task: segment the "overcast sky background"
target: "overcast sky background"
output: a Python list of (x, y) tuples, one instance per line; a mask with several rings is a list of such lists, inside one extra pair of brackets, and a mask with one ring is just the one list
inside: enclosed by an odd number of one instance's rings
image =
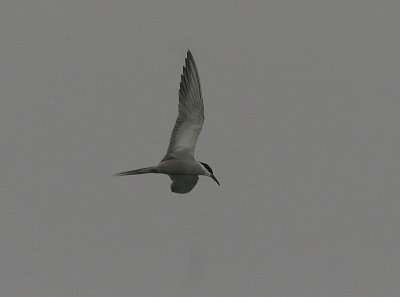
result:
[[(311, 297), (350, 296), (355, 297), (398, 296), (400, 291), (400, 58), (400, 1), (285, 1), (104, 1), (23, 1), (1, 0), (0, 8), (0, 295), (25, 297), (92, 296), (260, 296)], [(203, 176), (191, 193), (184, 195), (171, 194), (169, 177), (160, 175), (146, 175), (131, 177), (111, 177), (114, 173), (156, 164), (164, 155), (177, 114), (179, 80), (187, 49), (193, 52), (200, 74), (205, 105), (205, 122), (196, 150), (196, 158), (211, 165), (222, 186)]]

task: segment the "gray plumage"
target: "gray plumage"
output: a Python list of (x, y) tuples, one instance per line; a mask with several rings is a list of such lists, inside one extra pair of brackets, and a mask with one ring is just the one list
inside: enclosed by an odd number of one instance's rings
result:
[(117, 174), (119, 176), (132, 175), (150, 173), (160, 173), (169, 175), (172, 181), (171, 188), (172, 192), (183, 194), (191, 191), (197, 183), (198, 179), (198, 175), (205, 175), (210, 177), (219, 184), (211, 169), (207, 164), (199, 162), (194, 159), (194, 152), (197, 140), (201, 131), (204, 121), (204, 108), (200, 80), (196, 64), (190, 51), (188, 51), (181, 78), (179, 93), (178, 116), (171, 134), (169, 146), (166, 154), (159, 164), (155, 166), (128, 171)]

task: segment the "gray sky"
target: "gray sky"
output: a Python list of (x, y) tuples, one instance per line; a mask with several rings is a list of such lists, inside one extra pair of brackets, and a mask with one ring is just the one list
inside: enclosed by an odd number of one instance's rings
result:
[[(350, 296), (355, 297), (398, 296), (400, 289), (400, 116), (399, 1), (176, 1), (27, 1), (2, 0), (0, 4), (0, 165), (0, 295), (26, 297), (91, 296), (260, 296), (311, 297)], [(209, 178), (202, 177), (192, 192), (182, 196), (169, 192), (169, 177), (158, 175), (112, 178), (113, 173), (157, 164), (166, 151), (169, 138), (177, 113), (179, 79), (187, 48), (193, 52), (200, 73), (205, 104), (205, 124), (196, 149), (196, 159), (210, 164), (221, 183), (220, 188)]]

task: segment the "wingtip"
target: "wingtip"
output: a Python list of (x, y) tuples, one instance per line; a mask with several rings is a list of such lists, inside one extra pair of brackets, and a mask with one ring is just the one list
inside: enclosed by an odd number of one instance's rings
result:
[(197, 71), (196, 64), (193, 56), (190, 50), (187, 51), (187, 56), (185, 60), (185, 64), (186, 68), (194, 68), (197, 73)]

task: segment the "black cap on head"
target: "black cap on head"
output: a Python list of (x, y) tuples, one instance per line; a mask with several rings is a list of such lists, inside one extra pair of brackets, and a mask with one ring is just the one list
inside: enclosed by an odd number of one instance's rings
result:
[(209, 165), (205, 163), (201, 162), (200, 162), (208, 171), (209, 173), (213, 174), (213, 171)]

